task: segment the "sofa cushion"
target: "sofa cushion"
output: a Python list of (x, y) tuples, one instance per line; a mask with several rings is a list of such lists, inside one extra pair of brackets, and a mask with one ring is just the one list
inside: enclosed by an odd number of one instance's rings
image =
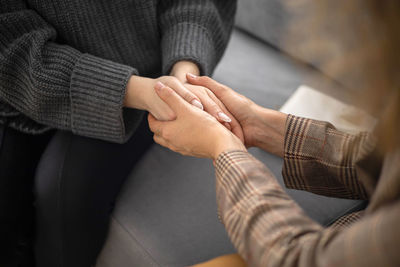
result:
[(282, 1), (278, 0), (238, 0), (238, 5), (235, 24), (239, 28), (260, 39), (278, 48), (282, 48), (282, 44), (281, 41), (286, 32), (289, 15)]

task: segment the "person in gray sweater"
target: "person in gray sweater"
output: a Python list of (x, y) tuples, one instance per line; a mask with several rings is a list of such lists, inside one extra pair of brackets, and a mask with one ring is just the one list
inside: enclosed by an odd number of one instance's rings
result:
[(82, 0), (0, 0), (0, 226), (0, 266), (33, 266), (32, 242), (34, 213), (36, 220), (35, 256), (37, 267), (56, 266), (93, 266), (106, 236), (109, 216), (121, 185), (132, 167), (153, 141), (146, 124), (142, 120), (145, 111), (151, 112), (156, 118), (164, 120), (174, 119), (175, 113), (156, 96), (153, 87), (159, 81), (180, 88), (180, 95), (188, 102), (207, 111), (235, 133), (241, 135), (241, 127), (219, 100), (204, 88), (186, 84), (186, 73), (210, 75), (221, 57), (229, 39), (236, 7), (235, 0), (138, 0), (94, 1)]

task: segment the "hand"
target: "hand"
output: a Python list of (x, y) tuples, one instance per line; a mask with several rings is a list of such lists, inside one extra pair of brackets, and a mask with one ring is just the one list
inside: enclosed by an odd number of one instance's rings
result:
[(148, 78), (137, 76), (132, 76), (128, 82), (124, 103), (124, 106), (149, 111), (153, 116), (159, 120), (172, 120), (176, 117), (173, 112), (158, 96), (154, 91), (154, 87), (157, 82), (161, 82), (171, 87), (185, 100), (200, 109), (204, 109), (214, 116), (230, 130), (233, 130), (236, 135), (243, 140), (243, 134), (239, 124), (218, 99), (214, 95), (211, 99), (212, 92), (206, 93), (206, 89), (198, 86), (191, 86), (191, 91), (176, 78), (171, 76), (165, 76), (155, 79)]
[(181, 84), (175, 77), (165, 76), (155, 79), (148, 78), (137, 76), (132, 76), (128, 82), (124, 102), (124, 106), (149, 111), (153, 116), (159, 120), (171, 120), (175, 119), (175, 114), (158, 96), (155, 92), (154, 89), (155, 84), (160, 81), (172, 86), (176, 89), (178, 94), (188, 102), (202, 110), (203, 108), (200, 99)]
[(285, 127), (287, 115), (283, 113), (269, 109), (263, 108), (257, 105), (249, 99), (237, 93), (230, 88), (217, 82), (210, 78), (205, 76), (199, 77), (191, 74), (187, 74), (187, 81), (191, 84), (205, 87), (212, 91), (216, 96), (225, 106), (228, 110), (239, 122), (243, 130), (244, 138), (244, 142), (247, 147), (257, 146), (271, 153), (273, 153), (279, 156), (283, 156), (284, 148), (284, 143)]
[(205, 109), (204, 110), (221, 122), (225, 127), (233, 133), (244, 143), (244, 136), (242, 128), (240, 124), (235, 117), (229, 111), (221, 101), (216, 97), (214, 93), (209, 90), (209, 89), (202, 86), (197, 86), (189, 84), (185, 84), (186, 88), (197, 96), (198, 96), (200, 100), (204, 105)]
[(172, 121), (164, 122), (157, 120), (150, 113), (148, 119), (150, 128), (154, 133), (154, 141), (181, 154), (186, 155), (216, 159), (221, 152), (232, 150), (246, 150), (241, 141), (232, 133), (223, 126), (213, 117), (207, 113), (190, 105), (179, 96), (175, 91), (159, 82), (155, 88), (158, 95), (173, 111), (176, 115), (176, 119)]
[[(189, 73), (196, 74), (196, 75), (200, 73), (198, 66), (194, 63), (190, 61), (180, 61), (175, 63), (172, 69), (170, 74), (175, 77), (183, 83), (186, 88), (196, 95), (204, 106), (205, 110), (206, 111), (213, 116), (218, 120), (236, 135), (240, 140), (244, 141), (243, 132), (242, 128), (239, 123), (234, 116), (230, 113), (222, 102), (216, 97), (214, 93), (207, 88), (200, 86), (192, 85), (187, 82), (186, 74)], [(173, 88), (175, 91), (175, 87), (168, 84), (165, 84)]]

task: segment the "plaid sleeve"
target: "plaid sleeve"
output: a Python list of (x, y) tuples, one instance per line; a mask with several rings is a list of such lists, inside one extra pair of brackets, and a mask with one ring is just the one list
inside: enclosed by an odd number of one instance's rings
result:
[(216, 162), (216, 177), (217, 201), (220, 218), (239, 253), (250, 266), (259, 266), (261, 262), (268, 263), (279, 254), (280, 246), (296, 236), (321, 230), (322, 227), (307, 217), (296, 203), (287, 195), (269, 170), (260, 162), (246, 152), (240, 151), (231, 151), (220, 155)]
[(347, 134), (339, 131), (330, 123), (303, 118), (289, 115), (287, 121), (286, 126), (284, 160), (284, 164), (282, 172), (285, 184), (288, 188), (305, 190), (318, 194), (329, 196), (356, 199), (367, 199), (375, 186), (374, 182), (379, 174), (381, 160), (377, 159), (375, 140), (373, 136), (369, 133), (363, 132), (356, 135)]
[(287, 267), (292, 266), (306, 267), (325, 266), (400, 266), (400, 253), (398, 253), (398, 245), (400, 241), (400, 232), (397, 227), (400, 223), (400, 202), (389, 205), (373, 214), (366, 216), (361, 220), (346, 228), (340, 227), (323, 228), (304, 214), (300, 207), (285, 193), (268, 169), (260, 162), (247, 153), (242, 151), (223, 152), (216, 161), (216, 177), (217, 199), (220, 218), (224, 225), (231, 240), (241, 256), (245, 259), (249, 266)]

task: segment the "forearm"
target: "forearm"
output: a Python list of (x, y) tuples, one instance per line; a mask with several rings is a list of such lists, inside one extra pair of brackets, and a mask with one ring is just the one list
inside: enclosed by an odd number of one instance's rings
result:
[(353, 135), (338, 131), (334, 126), (327, 122), (313, 120), (290, 115), (287, 120), (286, 127), (284, 164), (282, 173), (286, 186), (290, 188), (305, 190), (318, 194), (329, 196), (356, 199), (367, 199), (370, 193), (366, 190), (374, 188), (370, 181), (375, 181), (379, 176), (382, 160), (376, 150), (376, 140), (370, 133), (364, 133)]
[[(126, 87), (129, 77), (137, 72), (134, 68), (87, 54), (82, 53), (70, 46), (59, 44), (55, 42), (57, 34), (54, 28), (33, 10), (21, 5), (12, 10), (5, 10), (0, 15), (0, 37), (3, 42), (0, 48), (0, 96), (2, 100), (23, 114), (37, 122), (51, 127), (71, 131), (76, 134), (116, 142), (124, 142), (135, 127), (135, 121), (130, 121), (128, 129), (125, 124), (122, 105)], [(135, 113), (127, 112), (129, 119), (139, 121), (141, 116)]]
[(265, 266), (278, 267), (297, 266), (301, 267), (324, 266), (378, 266), (383, 262), (392, 263), (387, 266), (396, 266), (400, 259), (398, 248), (399, 236), (397, 226), (400, 222), (400, 202), (389, 205), (346, 229), (330, 228), (325, 229), (307, 217), (297, 204), (285, 193), (275, 178), (263, 164), (247, 153), (241, 152), (230, 152), (221, 154), (216, 163), (216, 182), (218, 207), (221, 218), (232, 241), (239, 253), (247, 262), (251, 266)]
[[(293, 266), (284, 261), (296, 261), (295, 257), (289, 259), (288, 254), (295, 254), (301, 244), (302, 236), (322, 231), (322, 227), (308, 218), (292, 199), (285, 193), (273, 175), (263, 164), (247, 153), (233, 151), (221, 154), (216, 163), (216, 187), (218, 210), (223, 223), (231, 240), (241, 256), (245, 259), (249, 266)], [(280, 251), (285, 250), (285, 255), (276, 255)], [(305, 264), (300, 266), (313, 266)]]

